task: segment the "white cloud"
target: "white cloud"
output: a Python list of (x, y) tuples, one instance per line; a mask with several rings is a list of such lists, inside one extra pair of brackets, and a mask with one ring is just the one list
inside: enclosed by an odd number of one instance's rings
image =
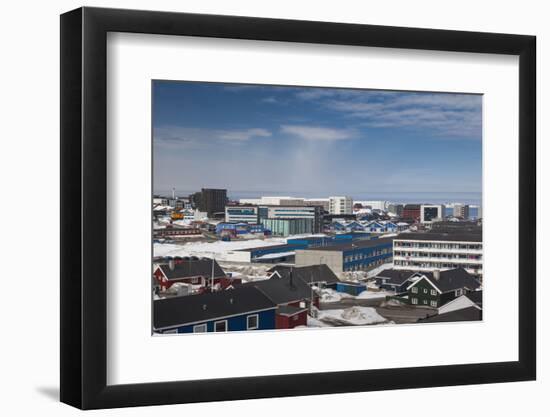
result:
[(281, 125), (281, 132), (287, 134), (295, 136), (302, 139), (316, 141), (331, 141), (352, 139), (357, 137), (357, 131), (350, 129), (343, 129), (331, 128), (316, 126), (294, 125)]
[(244, 143), (254, 138), (263, 138), (273, 136), (269, 130), (262, 128), (236, 129), (216, 129), (194, 128), (187, 128), (175, 126), (162, 126), (164, 127), (155, 128), (153, 134), (154, 144), (167, 147), (190, 148), (201, 148), (213, 142), (220, 143), (220, 142), (234, 144)]
[(338, 112), (349, 118), (361, 119), (363, 125), (369, 127), (402, 128), (431, 130), (433, 135), (446, 135), (452, 137), (460, 137), (477, 139), (481, 138), (481, 126), (482, 120), (481, 95), (470, 94), (389, 92), (362, 90), (333, 90), (313, 89), (299, 91), (296, 95), (298, 99), (317, 101), (319, 105)]

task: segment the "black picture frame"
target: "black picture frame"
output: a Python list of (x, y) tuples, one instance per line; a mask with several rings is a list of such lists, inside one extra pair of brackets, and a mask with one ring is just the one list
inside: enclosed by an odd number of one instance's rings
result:
[[(303, 21), (148, 11), (93, 8), (85, 7), (63, 14), (61, 18), (61, 306), (60, 398), (62, 402), (84, 409), (90, 409), (291, 396), (533, 380), (536, 376), (536, 129), (536, 38), (532, 36)], [(107, 236), (107, 180), (106, 42), (108, 32), (120, 32), (328, 44), (516, 55), (519, 59), (519, 214), (521, 221), (519, 232), (519, 361), (508, 362), (301, 374), (118, 385), (107, 386), (106, 240)]]

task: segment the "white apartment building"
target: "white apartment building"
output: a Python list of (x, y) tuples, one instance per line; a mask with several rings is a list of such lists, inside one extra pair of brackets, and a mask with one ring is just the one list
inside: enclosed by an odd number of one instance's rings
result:
[(329, 199), (329, 213), (338, 215), (339, 214), (353, 214), (353, 201), (351, 197), (343, 196), (330, 196)]
[(388, 201), (376, 200), (371, 200), (367, 201), (357, 201), (357, 203), (359, 203), (363, 205), (364, 206), (370, 206), (372, 209), (385, 211), (388, 207), (389, 206), (389, 202)]
[(434, 222), (443, 220), (445, 216), (445, 205), (432, 205), (422, 204), (420, 212), (420, 219), (421, 223), (425, 224), (429, 224)]
[(404, 233), (395, 238), (393, 242), (393, 257), (394, 269), (401, 269), (417, 271), (428, 271), (454, 269), (460, 267), (477, 276), (482, 276), (483, 243), (481, 233)]
[(469, 219), (469, 205), (461, 204), (456, 202), (453, 206), (453, 216), (459, 218), (465, 219)]

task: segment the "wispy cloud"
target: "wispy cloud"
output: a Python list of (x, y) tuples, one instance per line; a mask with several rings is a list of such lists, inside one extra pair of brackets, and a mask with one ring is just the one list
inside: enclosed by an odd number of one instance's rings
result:
[(282, 133), (295, 136), (301, 139), (315, 141), (333, 141), (353, 139), (353, 138), (357, 137), (357, 131), (350, 129), (345, 129), (331, 128), (319, 126), (293, 125), (281, 125), (281, 131)]
[(176, 126), (162, 126), (164, 127), (155, 128), (153, 134), (153, 138), (155, 145), (171, 147), (175, 146), (183, 148), (199, 148), (211, 143), (238, 144), (244, 143), (256, 138), (265, 138), (273, 135), (269, 130), (262, 128), (234, 129), (216, 129), (194, 128), (188, 128)]
[(317, 101), (319, 105), (327, 109), (336, 111), (346, 117), (358, 119), (363, 126), (378, 128), (396, 128), (421, 129), (428, 134), (442, 136), (480, 139), (482, 119), (481, 95), (439, 93), (416, 93), (388, 92), (353, 90), (338, 90), (314, 89), (298, 91), (295, 96), (299, 99), (304, 100)]

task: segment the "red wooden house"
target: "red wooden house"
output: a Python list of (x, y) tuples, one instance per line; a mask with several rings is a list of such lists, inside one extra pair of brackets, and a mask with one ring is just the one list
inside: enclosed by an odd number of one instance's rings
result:
[(230, 279), (215, 260), (204, 258), (200, 259), (184, 259), (177, 262), (173, 260), (166, 264), (161, 264), (154, 270), (153, 274), (160, 286), (161, 290), (165, 291), (177, 282), (195, 285), (205, 288), (210, 287), (212, 282), (212, 276), (215, 285), (220, 284), (224, 289), (223, 285), (227, 286)]

